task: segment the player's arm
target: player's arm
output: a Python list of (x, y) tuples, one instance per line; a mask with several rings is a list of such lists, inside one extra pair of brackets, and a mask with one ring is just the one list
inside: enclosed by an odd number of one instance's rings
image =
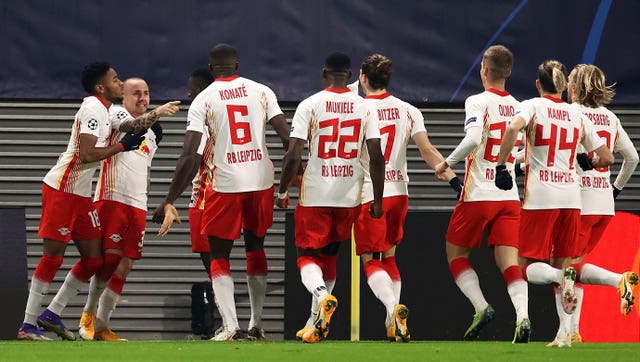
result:
[(289, 127), (286, 120), (285, 116), (283, 114), (279, 114), (270, 119), (269, 122), (274, 129), (281, 140), (285, 150), (288, 150), (289, 146)]
[(92, 134), (84, 133), (80, 134), (78, 147), (80, 160), (84, 163), (90, 163), (99, 161), (121, 152), (137, 149), (144, 138), (144, 133), (140, 133), (128, 132), (118, 143), (105, 147), (95, 147), (98, 137)]
[(382, 215), (382, 203), (384, 188), (385, 159), (381, 149), (379, 138), (372, 138), (366, 140), (369, 157), (369, 168), (373, 186), (374, 200), (370, 210), (371, 217), (380, 218)]
[(281, 176), (276, 199), (276, 203), (279, 208), (287, 208), (289, 203), (289, 198), (287, 193), (287, 189), (289, 185), (296, 176), (301, 163), (301, 155), (306, 141), (295, 137), (291, 137), (289, 143), (288, 149), (283, 158)]
[[(156, 209), (153, 214), (152, 221), (163, 224), (158, 234), (165, 235), (173, 220), (166, 225), (165, 212), (170, 211), (173, 213), (175, 209), (172, 205), (175, 201), (191, 183), (197, 172), (202, 157), (197, 152), (202, 137), (202, 133), (192, 130), (188, 130), (185, 135), (183, 149), (181, 154), (177, 162), (176, 166), (168, 194)], [(179, 217), (176, 217), (176, 222), (180, 222)], [(178, 216), (176, 211), (174, 216)]]
[(636, 150), (627, 133), (619, 126), (619, 133), (614, 147), (614, 151), (620, 153), (623, 157), (623, 161), (617, 177), (613, 185), (614, 189), (614, 195), (616, 196), (624, 187), (632, 175), (638, 164), (639, 160), (638, 152)]
[(603, 141), (592, 126), (591, 122), (583, 116), (583, 124), (584, 136), (581, 141), (581, 144), (588, 150), (593, 150), (597, 156), (592, 158), (584, 153), (576, 155), (576, 158), (581, 168), (586, 171), (598, 167), (605, 167), (611, 165), (615, 159), (612, 152)]
[(137, 132), (143, 129), (149, 129), (160, 117), (172, 115), (179, 111), (179, 107), (180, 101), (171, 101), (157, 108), (134, 119), (130, 119), (122, 122), (119, 127), (120, 132), (125, 132), (132, 131)]
[(515, 116), (512, 120), (507, 127), (501, 143), (498, 157), (497, 166), (505, 165), (506, 161), (508, 157), (511, 153), (513, 149), (518, 138), (519, 132), (525, 127), (526, 123), (525, 119), (519, 116)]
[[(441, 154), (436, 148), (429, 140), (427, 132), (417, 132), (412, 138), (418, 147), (421, 156), (425, 163), (435, 170), (441, 163), (445, 162), (444, 158)], [(435, 173), (438, 179), (449, 181), (456, 176), (454, 172), (447, 166), (445, 170), (440, 173), (441, 174)]]

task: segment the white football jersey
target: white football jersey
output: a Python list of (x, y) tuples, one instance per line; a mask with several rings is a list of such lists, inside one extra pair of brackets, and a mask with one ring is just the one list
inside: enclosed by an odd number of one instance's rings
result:
[[(473, 127), (482, 127), (482, 138), (479, 144), (466, 158), (466, 170), (464, 184), (461, 198), (463, 202), (519, 200), (518, 189), (515, 181), (514, 164), (517, 147), (512, 150), (505, 163), (513, 179), (513, 188), (507, 191), (499, 189), (495, 186), (495, 169), (498, 158), (500, 146), (507, 126), (519, 105), (518, 101), (506, 91), (502, 91), (494, 89), (489, 89), (481, 93), (468, 97), (465, 102), (465, 131)], [(517, 140), (516, 146), (520, 145), (521, 140)]]
[(526, 166), (525, 187), (523, 209), (581, 209), (581, 201), (579, 181), (575, 163), (578, 143), (582, 143), (588, 151), (592, 151), (604, 144), (596, 133), (591, 123), (580, 111), (559, 99), (547, 95), (522, 102), (516, 116), (522, 117), (526, 123), (526, 136), (525, 159)]
[[(406, 151), (410, 138), (420, 132), (426, 132), (423, 115), (417, 108), (387, 93), (374, 96), (367, 96), (363, 102), (369, 104), (375, 111), (374, 116), (378, 121), (381, 141), (380, 141), (385, 160), (385, 174), (384, 197), (388, 197), (400, 195), (408, 195), (408, 186), (409, 179), (407, 169)], [(362, 154), (361, 161), (365, 174), (361, 202), (366, 203), (373, 200), (373, 187), (369, 170), (369, 156), (364, 144), (365, 149)]]
[(360, 204), (364, 173), (360, 161), (364, 148), (365, 139), (380, 138), (380, 133), (375, 117), (375, 110), (362, 102), (362, 98), (346, 88), (340, 89), (326, 88), (301, 102), (296, 110), (292, 124), (290, 136), (308, 141), (309, 151), (309, 159), (303, 175), (299, 201), (302, 206), (329, 207), (354, 207)]
[(264, 190), (273, 186), (274, 170), (266, 147), (265, 130), (266, 123), (275, 116), (282, 114), (275, 95), (268, 87), (248, 79), (236, 76), (225, 78), (218, 78), (195, 98), (189, 109), (187, 125), (188, 130), (209, 134), (208, 141), (213, 147), (213, 164), (212, 187), (217, 192), (235, 193)]
[(44, 183), (59, 191), (74, 194), (85, 197), (91, 197), (91, 186), (92, 178), (100, 162), (84, 163), (79, 158), (79, 144), (80, 134), (89, 134), (97, 137), (96, 147), (105, 147), (107, 138), (112, 128), (109, 115), (109, 107), (96, 96), (87, 96), (83, 101), (75, 117), (70, 138), (67, 149), (60, 155), (55, 166), (44, 176)]
[[(610, 180), (610, 167), (597, 168), (587, 171), (583, 171), (578, 165), (577, 169), (580, 177), (580, 181), (582, 198), (582, 215), (615, 215), (613, 195)], [(620, 136), (626, 134), (618, 118), (615, 114), (604, 107), (592, 108), (575, 103), (570, 105), (581, 112), (591, 121), (596, 132), (612, 152), (617, 148), (618, 141), (625, 138)], [(584, 148), (580, 147), (580, 151), (585, 152)]]
[[(145, 133), (145, 138), (138, 149), (116, 154), (102, 161), (99, 178), (95, 192), (94, 201), (108, 200), (120, 202), (146, 211), (147, 207), (148, 177), (152, 159), (158, 149), (155, 133), (150, 129)], [(114, 127), (118, 127), (123, 121), (133, 118), (123, 106), (113, 106), (110, 111), (111, 122)], [(114, 128), (107, 141), (110, 145), (118, 142), (125, 135)]]

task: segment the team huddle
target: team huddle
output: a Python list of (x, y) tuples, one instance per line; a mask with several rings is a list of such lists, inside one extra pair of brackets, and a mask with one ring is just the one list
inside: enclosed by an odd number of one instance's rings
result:
[[(166, 236), (173, 223), (181, 221), (173, 204), (189, 185), (193, 186), (188, 218), (193, 251), (200, 255), (211, 282), (222, 325), (210, 340), (265, 340), (261, 321), (267, 283), (268, 266), (264, 246), (265, 235), (273, 222), (273, 207), (289, 208), (289, 187), (300, 189), (294, 215), (297, 261), (302, 283), (312, 296), (309, 320), (295, 335), (307, 344), (325, 340), (339, 300), (333, 294), (339, 245), (354, 236), (357, 254), (361, 257), (369, 287), (386, 308), (386, 333), (390, 341), (408, 342), (411, 338), (408, 326), (409, 308), (400, 302), (402, 280), (395, 259), (408, 209), (407, 146), (412, 139), (426, 164), (459, 195), (446, 236), (446, 254), (454, 281), (476, 310), (473, 321), (462, 337), (466, 340), (477, 340), (483, 327), (493, 319), (496, 312), (485, 299), (476, 274), (468, 259), (472, 249), (480, 247), (486, 231), (515, 310), (514, 343), (528, 343), (533, 328), (528, 313), (528, 283), (557, 285), (555, 296), (560, 324), (556, 338), (548, 347), (565, 347), (582, 341), (578, 328), (583, 292), (580, 283), (613, 286), (620, 295), (620, 313), (630, 314), (639, 277), (634, 272), (615, 273), (581, 261), (595, 247), (614, 214), (614, 201), (637, 167), (638, 154), (616, 116), (605, 108), (615, 93), (605, 85), (604, 73), (596, 66), (580, 64), (567, 75), (563, 64), (550, 59), (539, 66), (536, 84), (540, 96), (520, 103), (504, 88), (513, 66), (513, 55), (505, 46), (490, 46), (483, 55), (480, 71), (484, 92), (468, 97), (465, 103), (464, 138), (446, 159), (430, 142), (421, 111), (387, 92), (393, 62), (379, 53), (367, 57), (361, 64), (357, 82), (349, 84), (352, 60), (343, 53), (332, 53), (325, 59), (323, 71), (324, 89), (300, 102), (289, 127), (272, 90), (261, 84), (237, 75), (238, 57), (235, 48), (219, 43), (209, 54), (209, 68), (193, 72), (189, 80), (189, 108), (184, 142), (167, 195), (151, 216), (160, 225), (159, 235)], [(75, 335), (61, 322), (60, 313), (84, 285), (89, 284), (89, 293), (79, 324), (79, 336), (86, 340), (123, 341), (108, 325), (134, 260), (141, 258), (146, 219), (149, 166), (163, 136), (159, 118), (177, 113), (180, 101), (169, 102), (148, 113), (149, 89), (145, 81), (134, 77), (122, 82), (108, 63), (92, 63), (83, 70), (82, 83), (88, 94), (76, 115), (68, 148), (44, 179), (42, 213), (39, 234), (44, 240), (42, 257), (32, 278), (24, 319), (17, 339), (49, 340), (40, 330), (51, 330), (64, 339), (75, 340)], [(235, 239), (244, 238), (251, 317), (246, 331), (239, 326), (229, 259)], [(73, 240), (82, 255), (45, 311), (39, 313), (44, 296), (61, 264), (68, 241)], [(280, 181), (276, 183), (266, 140), (266, 123), (274, 128), (285, 150)], [(615, 182), (611, 185), (609, 167), (614, 161), (613, 151), (625, 158)], [(450, 168), (464, 159), (466, 164), (463, 182)], [(521, 203), (514, 178), (524, 173), (524, 197)], [(91, 178), (99, 166), (99, 182), (92, 201)], [(308, 162), (301, 162), (306, 145)], [(570, 103), (561, 100), (565, 89)]]

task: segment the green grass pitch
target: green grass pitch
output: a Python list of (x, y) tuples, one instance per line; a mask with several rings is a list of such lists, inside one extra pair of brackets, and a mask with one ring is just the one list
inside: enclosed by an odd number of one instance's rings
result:
[(465, 342), (413, 341), (407, 344), (371, 341), (359, 342), (335, 341), (327, 340), (317, 344), (309, 345), (296, 341), (250, 342), (228, 342), (188, 341), (135, 341), (116, 343), (77, 341), (78, 342), (55, 341), (40, 342), (18, 341), (0, 341), (0, 361), (63, 361), (67, 362), (78, 361), (86, 362), (95, 361), (222, 361), (262, 362), (271, 361), (317, 361), (324, 362), (347, 361), (465, 361), (562, 361), (640, 361), (640, 343), (587, 343), (575, 345), (570, 348), (546, 348), (542, 342), (514, 345), (508, 342)]

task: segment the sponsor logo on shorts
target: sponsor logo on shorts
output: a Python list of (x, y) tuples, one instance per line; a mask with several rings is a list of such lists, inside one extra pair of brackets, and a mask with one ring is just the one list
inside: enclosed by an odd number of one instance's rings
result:
[(68, 227), (62, 227), (57, 231), (63, 236), (69, 235), (70, 231)]
[(113, 234), (109, 237), (113, 242), (117, 243), (121, 241), (122, 239), (122, 237), (118, 234)]

